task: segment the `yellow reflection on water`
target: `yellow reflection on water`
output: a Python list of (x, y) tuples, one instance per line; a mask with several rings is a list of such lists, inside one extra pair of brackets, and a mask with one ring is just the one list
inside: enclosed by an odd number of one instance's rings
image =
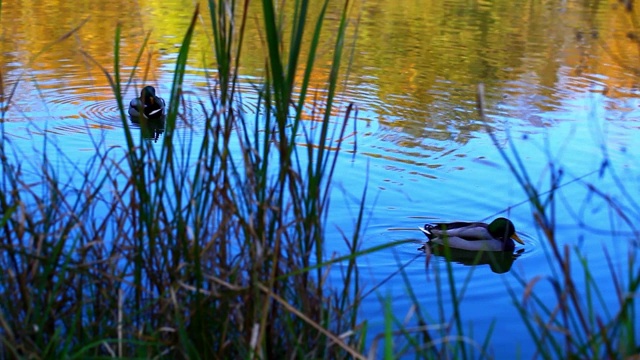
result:
[[(382, 131), (402, 132), (402, 147), (434, 147), (422, 141), (426, 137), (442, 141), (468, 142), (483, 126), (475, 121), (475, 90), (478, 83), (487, 83), (489, 109), (502, 102), (517, 108), (517, 99), (526, 96), (528, 102), (542, 112), (558, 108), (567, 91), (603, 91), (610, 97), (637, 96), (640, 48), (637, 14), (629, 12), (616, 3), (559, 1), (538, 2), (437, 0), (409, 1), (355, 1), (349, 20), (353, 37), (357, 25), (357, 41), (348, 36), (341, 71), (349, 76), (348, 91), (341, 98), (341, 104), (354, 102), (369, 113), (360, 115), (380, 123)], [(150, 1), (152, 0), (95, 2), (94, 0), (3, 1), (0, 71), (6, 88), (19, 80), (30, 85), (18, 90), (14, 100), (19, 108), (32, 109), (34, 100), (43, 104), (32, 118), (61, 114), (64, 119), (77, 117), (70, 104), (83, 108), (94, 102), (109, 108), (97, 110), (116, 114), (112, 91), (104, 74), (85, 54), (113, 74), (114, 39), (118, 23), (122, 30), (120, 60), (124, 77), (133, 74), (134, 83), (125, 96), (132, 97), (143, 84), (152, 84), (167, 92), (176, 55), (195, 6), (193, 1), (182, 0)], [(339, 23), (338, 12), (343, 4), (336, 0), (330, 7), (312, 78), (306, 120), (319, 120), (313, 113), (313, 107), (324, 100), (335, 38), (331, 37)], [(201, 14), (190, 53), (190, 73), (195, 75), (188, 84), (199, 94), (207, 93), (204, 69), (215, 72), (207, 1), (200, 1)], [(258, 79), (264, 75), (265, 51), (260, 29), (259, 4), (251, 3), (240, 66), (242, 74)], [(549, 126), (548, 122), (535, 117), (534, 111), (522, 109), (514, 115), (531, 125)], [(132, 70), (147, 33), (151, 35), (137, 70)], [(81, 27), (66, 38), (62, 38), (85, 20)], [(18, 119), (24, 115), (17, 111), (11, 115)], [(302, 53), (302, 65), (308, 50), (306, 46)], [(303, 75), (301, 68), (296, 76), (301, 79)]]

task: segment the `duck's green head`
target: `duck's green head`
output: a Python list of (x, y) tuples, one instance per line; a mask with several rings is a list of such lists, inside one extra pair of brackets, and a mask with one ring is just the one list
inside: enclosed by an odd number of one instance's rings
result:
[(524, 245), (524, 243), (518, 236), (515, 232), (515, 227), (512, 222), (508, 219), (501, 217), (494, 220), (489, 224), (488, 229), (489, 233), (494, 237), (500, 240), (505, 241), (508, 239), (513, 239), (519, 243)]
[(156, 93), (155, 92), (155, 88), (152, 86), (146, 86), (142, 89), (140, 98), (141, 98), (143, 103), (148, 105), (150, 104), (154, 104), (155, 102)]

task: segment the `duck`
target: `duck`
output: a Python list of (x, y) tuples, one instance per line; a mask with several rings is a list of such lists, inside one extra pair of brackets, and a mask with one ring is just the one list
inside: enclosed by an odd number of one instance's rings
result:
[(135, 98), (131, 100), (128, 112), (132, 119), (138, 119), (141, 117), (152, 120), (159, 120), (163, 118), (165, 114), (165, 101), (156, 95), (155, 87), (151, 86), (145, 86), (142, 90), (139, 98)]
[(516, 233), (513, 223), (509, 219), (501, 217), (495, 219), (489, 224), (481, 222), (461, 222), (439, 223), (432, 223), (418, 229), (426, 235), (430, 242), (438, 244), (447, 245), (453, 248), (471, 251), (504, 251), (513, 252), (515, 248), (514, 240), (524, 246), (524, 243)]

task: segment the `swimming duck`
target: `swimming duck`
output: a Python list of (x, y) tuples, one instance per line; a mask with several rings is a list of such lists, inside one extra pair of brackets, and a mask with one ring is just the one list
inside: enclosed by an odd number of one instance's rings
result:
[(156, 96), (155, 88), (151, 86), (145, 86), (142, 90), (139, 98), (135, 98), (130, 102), (130, 106), (128, 110), (129, 115), (134, 119), (139, 119), (141, 114), (144, 118), (154, 120), (162, 119), (164, 115), (165, 103), (164, 99)]
[(419, 228), (429, 239), (432, 242), (440, 244), (447, 244), (452, 248), (474, 251), (508, 251), (513, 252), (515, 248), (514, 240), (524, 245), (524, 242), (519, 238), (515, 232), (515, 228), (512, 222), (505, 218), (501, 217), (494, 220), (489, 224), (478, 222), (462, 222), (440, 223), (426, 224), (423, 228)]

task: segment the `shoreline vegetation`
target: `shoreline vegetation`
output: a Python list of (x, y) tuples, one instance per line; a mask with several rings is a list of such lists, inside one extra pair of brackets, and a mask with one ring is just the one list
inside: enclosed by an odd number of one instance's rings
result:
[[(410, 322), (391, 311), (390, 300), (384, 299), (384, 331), (375, 335), (358, 311), (367, 292), (361, 287), (357, 259), (369, 253), (388, 250), (403, 241), (365, 249), (361, 243), (368, 188), (362, 189), (360, 208), (351, 234), (342, 234), (349, 253), (335, 255), (325, 244), (330, 192), (338, 158), (356, 123), (357, 109), (350, 104), (336, 116), (335, 99), (344, 71), (344, 45), (353, 26), (347, 20), (353, 4), (345, 0), (336, 31), (326, 34), (328, 0), (314, 17), (310, 15), (311, 1), (298, 0), (278, 5), (293, 7), (294, 18), (284, 19), (272, 0), (261, 0), (266, 70), (258, 95), (258, 111), (250, 116), (241, 111), (242, 99), (238, 86), (245, 24), (249, 19), (249, 2), (208, 1), (208, 6), (216, 60), (215, 89), (208, 104), (205, 134), (201, 143), (175, 137), (176, 122), (182, 121), (182, 88), (191, 40), (201, 9), (196, 7), (178, 56), (160, 147), (143, 139), (152, 137), (142, 123), (139, 142), (127, 116), (123, 88), (131, 85), (147, 44), (148, 35), (127, 78), (120, 70), (120, 27), (115, 32), (113, 73), (85, 53), (85, 57), (101, 69), (111, 84), (120, 112), (127, 150), (121, 156), (95, 138), (96, 155), (84, 165), (73, 164), (71, 177), (51, 160), (51, 152), (63, 153), (44, 138), (41, 163), (20, 162), (4, 132), (5, 114), (17, 86), (0, 83), (3, 100), (0, 159), (0, 358), (234, 358), (257, 359), (280, 358), (492, 358), (491, 337), (496, 335), (494, 326), (482, 339), (475, 339), (459, 308), (471, 275), (459, 284), (455, 283), (451, 261), (433, 270), (439, 298), (452, 297), (452, 313), (447, 313), (441, 301), (430, 313), (419, 300), (400, 264), (398, 270), (412, 304)], [(640, 277), (637, 256), (639, 233), (633, 220), (640, 217), (640, 208), (631, 194), (622, 203), (594, 187), (589, 189), (634, 231), (635, 245), (630, 243), (626, 270), (609, 263), (609, 269), (593, 269), (580, 249), (559, 245), (555, 238), (554, 191), (562, 187), (562, 169), (550, 160), (551, 193), (537, 191), (519, 154), (496, 145), (530, 200), (533, 216), (548, 247), (544, 248), (555, 275), (548, 279), (515, 275), (519, 287), (506, 287), (529, 333), (538, 358), (630, 358), (639, 354), (636, 301)], [(333, 40), (331, 71), (323, 93), (311, 93), (310, 81), (318, 46), (325, 37)], [(616, 287), (617, 308), (610, 308), (591, 273), (608, 270)], [(536, 296), (535, 288), (546, 281), (555, 289), (556, 304)], [(478, 88), (478, 111), (484, 120), (483, 87)], [(314, 102), (313, 121), (303, 120), (308, 102)], [(579, 289), (575, 280), (578, 275), (587, 286)], [(618, 183), (624, 194), (634, 193)]]

